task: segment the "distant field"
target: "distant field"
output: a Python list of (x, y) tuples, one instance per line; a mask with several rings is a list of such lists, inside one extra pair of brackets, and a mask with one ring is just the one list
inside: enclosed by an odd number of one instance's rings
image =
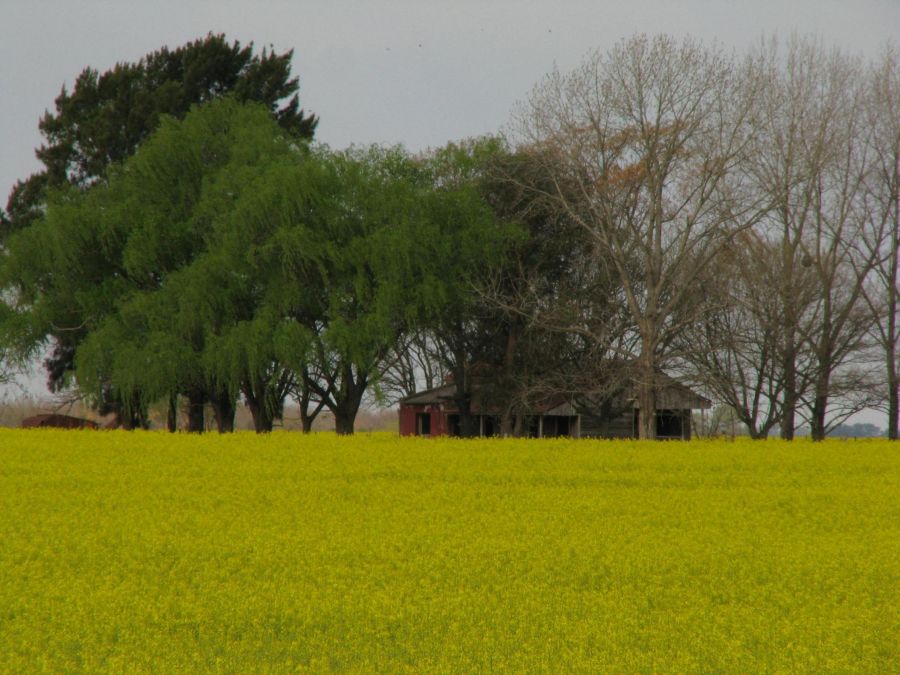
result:
[(331, 434), (215, 435), (196, 437), (158, 433), (29, 431), (0, 430), (0, 672), (69, 671), (237, 672), (340, 671), (482, 672), (487, 670), (669, 672), (898, 672), (900, 662), (900, 454), (887, 441), (651, 444), (579, 441), (433, 441), (382, 434), (341, 439)]

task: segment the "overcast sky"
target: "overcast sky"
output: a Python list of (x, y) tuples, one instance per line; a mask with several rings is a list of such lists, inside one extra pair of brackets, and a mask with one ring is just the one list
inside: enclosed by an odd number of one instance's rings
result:
[(507, 123), (512, 108), (555, 63), (562, 71), (575, 67), (589, 50), (608, 48), (620, 39), (639, 33), (689, 34), (742, 50), (765, 34), (811, 33), (850, 51), (874, 55), (887, 40), (900, 33), (900, 0), (634, 0), (552, 1), (509, 0), (401, 1), (249, 0), (0, 0), (0, 202), (3, 206), (12, 183), (40, 168), (33, 151), (40, 143), (37, 120), (58, 94), (86, 65), (104, 71), (119, 61), (133, 61), (164, 45), (175, 47), (211, 32), (280, 51), (294, 48), (293, 72), (300, 78), (301, 106), (320, 117), (317, 139), (339, 149), (351, 143), (401, 143), (414, 150), (499, 130)]
[(565, 70), (575, 67), (588, 50), (608, 48), (620, 39), (639, 32), (688, 34), (742, 49), (765, 34), (812, 33), (852, 51), (872, 53), (900, 30), (900, 0), (609, 0), (540, 2), (503, 0), (327, 1), (132, 0), (0, 0), (0, 200), (4, 204), (11, 184), (39, 168), (32, 151), (41, 142), (36, 123), (61, 89), (88, 65), (103, 71), (119, 61), (133, 61), (161, 46), (175, 47), (212, 31), (259, 46), (272, 45), (279, 51), (294, 48), (293, 72), (300, 77), (302, 107), (321, 116), (316, 138), (338, 148), (355, 143), (402, 143), (412, 150), (502, 129), (514, 104), (555, 64)]

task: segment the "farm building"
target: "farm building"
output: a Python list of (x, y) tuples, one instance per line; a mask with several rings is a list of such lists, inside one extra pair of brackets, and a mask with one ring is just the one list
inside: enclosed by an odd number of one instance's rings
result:
[[(521, 427), (524, 434), (530, 437), (558, 437), (637, 438), (640, 411), (634, 395), (624, 394), (605, 405), (593, 404), (588, 396), (575, 397), (553, 396), (531, 406), (524, 415)], [(400, 401), (399, 412), (400, 435), (460, 436), (460, 415), (455, 399), (456, 389), (453, 383), (411, 395)], [(691, 410), (711, 408), (711, 402), (670, 377), (660, 374), (661, 381), (657, 393), (656, 431), (657, 439), (691, 439)], [(476, 386), (471, 398), (471, 412), (475, 419), (478, 436), (493, 436), (499, 433), (500, 409), (484, 398)]]

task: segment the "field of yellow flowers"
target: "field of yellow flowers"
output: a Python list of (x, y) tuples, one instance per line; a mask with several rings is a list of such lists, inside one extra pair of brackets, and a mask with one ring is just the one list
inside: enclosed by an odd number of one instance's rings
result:
[(239, 672), (328, 671), (566, 671), (895, 672), (900, 668), (900, 467), (897, 447), (885, 441), (648, 443), (557, 440), (427, 440), (380, 434), (344, 438), (286, 433), (191, 436), (159, 433), (0, 430), (0, 672), (69, 671)]

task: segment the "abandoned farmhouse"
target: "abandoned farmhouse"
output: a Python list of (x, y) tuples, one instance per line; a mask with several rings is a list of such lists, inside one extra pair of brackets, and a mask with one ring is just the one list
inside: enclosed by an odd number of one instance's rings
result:
[[(529, 407), (520, 420), (522, 435), (530, 437), (553, 437), (638, 438), (640, 411), (633, 393), (627, 391), (602, 405), (593, 402), (589, 396), (552, 396)], [(400, 401), (399, 412), (400, 435), (439, 436), (460, 436), (460, 413), (455, 401), (456, 387), (451, 383), (411, 395)], [(656, 438), (662, 440), (689, 440), (692, 434), (691, 415), (693, 410), (711, 408), (711, 402), (672, 378), (661, 374), (657, 391)], [(472, 393), (470, 411), (475, 418), (478, 436), (494, 436), (500, 433), (500, 407), (493, 403), (481, 388), (475, 387)]]

